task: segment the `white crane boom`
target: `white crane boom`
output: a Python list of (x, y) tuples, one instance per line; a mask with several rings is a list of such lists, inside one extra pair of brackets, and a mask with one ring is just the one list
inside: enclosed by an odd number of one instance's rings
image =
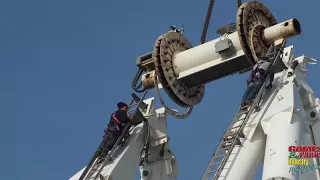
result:
[[(184, 35), (174, 27), (171, 31), (162, 35), (157, 39), (152, 52), (137, 58), (137, 64), (139, 68), (132, 84), (132, 88), (138, 93), (145, 92), (141, 99), (133, 94), (133, 101), (137, 101), (137, 107), (134, 112), (133, 119), (135, 126), (129, 129), (130, 135), (123, 146), (117, 146), (124, 136), (124, 131), (116, 144), (102, 164), (98, 163), (100, 159), (99, 152), (94, 155), (88, 166), (74, 176), (69, 180), (134, 180), (136, 176), (136, 171), (140, 166), (141, 180), (175, 180), (179, 172), (176, 159), (169, 146), (169, 137), (167, 131), (167, 113), (176, 118), (183, 119), (190, 115), (194, 105), (201, 103), (205, 92), (205, 84), (226, 76), (249, 71), (260, 58), (268, 57), (275, 70), (275, 77), (272, 90), (267, 91), (262, 88), (248, 111), (238, 111), (221, 141), (206, 171), (201, 180), (252, 180), (260, 163), (264, 161), (263, 180), (320, 180), (319, 171), (314, 167), (319, 163), (320, 149), (309, 156), (301, 155), (302, 160), (291, 157), (293, 151), (306, 153), (297, 146), (304, 145), (311, 145), (305, 148), (312, 148), (320, 143), (320, 102), (306, 80), (307, 70), (306, 65), (317, 63), (314, 59), (304, 56), (293, 58), (293, 46), (285, 47), (286, 39), (301, 34), (300, 22), (294, 18), (278, 24), (270, 11), (261, 2), (251, 1), (241, 5), (238, 10), (236, 24), (225, 26), (218, 31), (225, 33), (219, 38), (205, 43), (206, 27), (201, 37), (201, 45), (193, 47)], [(182, 114), (171, 108), (164, 102), (160, 93), (160, 88), (164, 89), (167, 94), (177, 105), (187, 108), (186, 112)], [(146, 91), (155, 88), (162, 107), (155, 110), (154, 98), (145, 99)], [(211, 13), (214, 0), (211, 0), (208, 12)], [(210, 23), (208, 16), (205, 27)], [(140, 76), (141, 84), (137, 86)], [(115, 159), (109, 161), (110, 156)], [(143, 84), (143, 89), (139, 89)]]

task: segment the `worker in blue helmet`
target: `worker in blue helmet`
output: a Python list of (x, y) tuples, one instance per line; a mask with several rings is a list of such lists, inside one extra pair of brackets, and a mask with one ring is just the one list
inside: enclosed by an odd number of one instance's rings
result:
[[(266, 89), (269, 90), (272, 88), (272, 83), (274, 79), (274, 72), (272, 64), (270, 63), (268, 58), (264, 57), (263, 57), (256, 63), (252, 70), (250, 76), (248, 81), (247, 79), (247, 89), (244, 94), (242, 99), (241, 106), (243, 108), (250, 106), (261, 88), (265, 81), (268, 80), (267, 83)], [(266, 78), (269, 76), (269, 79)]]
[(110, 121), (105, 130), (104, 143), (105, 141), (104, 147), (103, 145), (101, 156), (105, 157), (108, 153), (113, 147), (117, 140), (120, 136), (126, 125), (126, 124), (130, 122), (130, 115), (127, 114), (129, 108), (127, 104), (123, 102), (120, 102), (117, 104), (118, 110), (113, 113), (110, 118)]

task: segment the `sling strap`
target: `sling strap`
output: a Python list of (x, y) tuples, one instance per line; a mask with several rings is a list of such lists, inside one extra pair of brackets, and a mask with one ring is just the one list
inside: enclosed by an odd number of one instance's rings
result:
[(263, 69), (262, 68), (260, 72), (260, 65), (261, 65), (265, 62), (261, 61), (263, 62), (258, 62), (256, 67), (253, 71), (255, 72), (251, 74), (249, 78), (249, 82), (254, 81), (258, 79), (262, 79), (266, 78), (267, 75), (265, 70)]

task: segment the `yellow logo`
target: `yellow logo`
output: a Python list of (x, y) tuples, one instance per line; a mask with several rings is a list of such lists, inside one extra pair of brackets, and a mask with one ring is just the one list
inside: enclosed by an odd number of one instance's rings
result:
[(290, 158), (288, 160), (288, 164), (291, 165), (309, 165), (309, 161), (306, 159), (304, 159), (300, 158), (302, 159)]

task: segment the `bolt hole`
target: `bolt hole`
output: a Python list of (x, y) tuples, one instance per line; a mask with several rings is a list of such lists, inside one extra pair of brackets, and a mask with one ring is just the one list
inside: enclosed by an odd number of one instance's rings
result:
[(149, 174), (149, 172), (147, 171), (143, 171), (143, 176), (148, 176)]
[(310, 112), (310, 117), (313, 118), (316, 116), (316, 113), (313, 111)]
[(285, 56), (288, 56), (288, 52), (287, 53), (286, 51)]

